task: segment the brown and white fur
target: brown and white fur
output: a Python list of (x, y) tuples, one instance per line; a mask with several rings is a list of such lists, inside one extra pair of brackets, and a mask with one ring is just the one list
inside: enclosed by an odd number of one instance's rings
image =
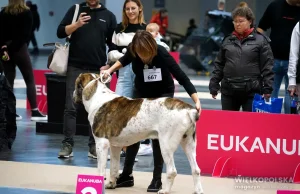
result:
[(87, 73), (85, 74), (80, 74), (76, 80), (74, 95), (74, 101), (77, 103), (83, 103), (88, 114), (88, 119), (91, 125), (96, 144), (98, 163), (98, 168), (100, 176), (105, 176), (106, 163), (108, 154), (108, 149), (110, 148), (111, 157), (110, 174), (110, 181), (106, 186), (107, 190), (116, 188), (116, 180), (119, 174), (120, 152), (122, 147), (131, 145), (144, 139), (158, 139), (160, 144), (161, 151), (166, 167), (167, 180), (163, 189), (158, 192), (160, 194), (169, 194), (177, 173), (175, 166), (173, 154), (180, 143), (189, 161), (192, 171), (194, 182), (194, 194), (202, 194), (203, 191), (200, 179), (200, 170), (196, 161), (196, 151), (195, 132), (196, 122), (199, 118), (197, 110), (192, 106), (177, 99), (173, 98), (141, 99), (132, 99), (119, 96), (106, 87), (107, 86), (99, 81), (99, 75)]

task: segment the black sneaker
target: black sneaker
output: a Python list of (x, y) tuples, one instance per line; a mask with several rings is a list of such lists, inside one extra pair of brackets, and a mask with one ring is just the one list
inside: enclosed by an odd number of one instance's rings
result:
[(157, 180), (153, 179), (148, 187), (147, 192), (157, 192), (162, 189), (162, 183), (160, 179)]
[(126, 175), (120, 174), (118, 178), (117, 179), (117, 184), (116, 186), (117, 188), (122, 187), (130, 187), (134, 186), (134, 178), (131, 173), (131, 175)]
[(22, 120), (22, 116), (21, 116), (17, 114), (16, 115), (16, 121)]
[(0, 141), (0, 154), (2, 152), (6, 152), (10, 151), (10, 149), (8, 145), (8, 143), (5, 139), (5, 142), (3, 139), (3, 142), (1, 138)]
[(48, 120), (47, 116), (42, 114), (39, 110), (32, 110), (31, 121), (47, 121)]
[(73, 157), (73, 154), (72, 145), (71, 145), (68, 143), (63, 143), (62, 147), (59, 153), (58, 152), (58, 157), (61, 158), (68, 158)]
[(91, 145), (89, 149), (88, 156), (89, 157), (95, 159), (97, 159), (96, 146), (95, 145)]

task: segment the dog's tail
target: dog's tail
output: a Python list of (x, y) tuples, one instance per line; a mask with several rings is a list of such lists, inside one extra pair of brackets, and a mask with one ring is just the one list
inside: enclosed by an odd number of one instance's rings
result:
[(194, 122), (195, 122), (199, 120), (199, 112), (195, 109), (191, 109), (187, 111), (189, 112), (188, 113), (190, 117), (190, 119)]
[(192, 136), (194, 141), (195, 141), (196, 131), (196, 121), (200, 120), (199, 119), (199, 112), (195, 109), (189, 109), (188, 112), (189, 117), (191, 121), (191, 125), (186, 133), (183, 137), (184, 138), (186, 138), (188, 136)]

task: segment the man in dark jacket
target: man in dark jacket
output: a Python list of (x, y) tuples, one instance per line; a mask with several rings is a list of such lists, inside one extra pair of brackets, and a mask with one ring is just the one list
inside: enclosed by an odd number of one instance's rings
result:
[[(69, 55), (66, 79), (66, 102), (64, 114), (64, 137), (63, 144), (58, 156), (62, 158), (67, 158), (73, 155), (74, 137), (76, 130), (76, 122), (77, 108), (73, 101), (73, 94), (75, 87), (75, 81), (79, 74), (89, 72), (99, 73), (99, 69), (110, 68), (106, 64), (107, 60), (106, 51), (106, 43), (110, 48), (112, 45), (112, 36), (117, 24), (115, 15), (104, 7), (99, 0), (86, 0), (86, 2), (80, 4), (79, 9), (78, 20), (73, 25), (72, 22), (73, 16), (75, 12), (75, 5), (70, 8), (58, 27), (57, 32), (58, 38), (65, 38), (72, 34), (70, 41)], [(95, 146), (95, 141), (90, 129), (89, 149), (88, 156), (93, 158), (97, 158)]]
[(291, 36), (294, 27), (300, 19), (300, 0), (273, 0), (269, 5), (265, 11), (258, 25), (258, 31), (263, 32), (271, 28), (270, 37), (272, 41), (271, 44), (272, 51), (274, 55), (274, 65), (273, 70), (275, 74), (274, 79), (272, 97), (278, 98), (279, 93), (282, 80), (284, 80), (285, 86), (284, 110), (285, 114), (290, 114), (290, 98), (287, 89), (289, 82), (287, 73), (289, 64), (289, 59)]
[[(257, 33), (253, 27), (254, 15), (250, 8), (246, 7), (235, 8), (232, 14), (236, 31), (224, 38), (221, 48), (217, 57), (215, 60), (215, 66), (209, 86), (210, 94), (211, 92), (213, 98), (217, 98), (216, 97), (221, 87), (221, 100), (223, 110), (228, 110), (239, 111), (242, 105), (243, 111), (252, 111), (252, 105), (254, 94), (259, 93), (263, 94), (265, 98), (270, 98), (272, 91), (272, 87), (274, 74), (272, 70), (273, 66), (273, 55), (269, 44), (270, 40), (266, 37), (259, 33)], [(220, 81), (222, 86), (220, 87)]]
[(28, 42), (28, 46), (30, 42), (31, 41), (34, 48), (31, 54), (38, 54), (39, 52), (38, 46), (35, 35), (35, 31), (38, 31), (40, 26), (40, 17), (38, 12), (38, 8), (36, 4), (32, 4), (32, 2), (30, 1), (26, 1), (26, 4), (30, 9), (32, 13), (33, 20), (32, 31), (30, 39)]

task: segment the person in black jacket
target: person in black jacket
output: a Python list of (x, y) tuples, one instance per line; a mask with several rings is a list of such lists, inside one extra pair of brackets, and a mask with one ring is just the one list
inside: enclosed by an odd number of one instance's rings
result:
[[(149, 98), (170, 97), (174, 97), (174, 82), (172, 74), (185, 89), (195, 103), (196, 107), (200, 114), (201, 107), (197, 92), (190, 80), (175, 61), (174, 59), (163, 46), (157, 44), (155, 40), (150, 33), (144, 30), (138, 30), (136, 33), (124, 56), (119, 59), (114, 65), (107, 70), (99, 72), (103, 74), (105, 79), (105, 75), (110, 74), (123, 67), (132, 64), (132, 69), (136, 76), (135, 79), (135, 85), (134, 98)], [(127, 149), (124, 167), (122, 174), (119, 177), (117, 181), (117, 187), (129, 187), (134, 185), (134, 180), (132, 174), (134, 162), (136, 156), (139, 149), (140, 142), (139, 142), (130, 146)], [(163, 166), (163, 160), (160, 149), (158, 140), (153, 141), (153, 147), (154, 165), (153, 178), (147, 190), (149, 192), (157, 192), (162, 186), (161, 177)]]
[(33, 20), (32, 31), (30, 39), (27, 44), (28, 46), (31, 40), (34, 49), (33, 50), (31, 53), (32, 54), (38, 54), (39, 52), (39, 50), (35, 35), (35, 31), (38, 31), (40, 26), (40, 17), (38, 12), (38, 8), (37, 5), (32, 3), (32, 1), (26, 1), (26, 5), (29, 7), (31, 12), (32, 12)]
[[(64, 115), (64, 125), (63, 130), (65, 138), (62, 143), (62, 147), (57, 156), (61, 158), (68, 158), (73, 155), (73, 150), (74, 142), (73, 138), (76, 132), (76, 122), (77, 108), (73, 101), (73, 92), (75, 88), (75, 81), (80, 73), (91, 72), (99, 72), (99, 69), (104, 69), (109, 67), (106, 63), (107, 59), (106, 52), (106, 43), (110, 48), (112, 45), (112, 36), (117, 24), (115, 15), (104, 7), (99, 0), (86, 0), (86, 2), (80, 4), (79, 9), (78, 19), (75, 24), (71, 24), (75, 10), (75, 5), (70, 8), (59, 25), (57, 31), (58, 38), (65, 38), (71, 34), (72, 34), (70, 41), (68, 65), (66, 77), (66, 101)], [(90, 129), (89, 149), (88, 156), (92, 158), (97, 158), (95, 146), (95, 141)]]
[[(1, 48), (6, 50), (10, 58), (10, 60), (3, 61), (5, 75), (10, 85), (10, 87), (14, 88), (14, 82), (16, 75), (16, 67), (18, 67), (24, 79), (26, 86), (27, 97), (29, 101), (32, 110), (31, 121), (42, 121), (47, 120), (47, 116), (40, 113), (37, 106), (36, 93), (36, 89), (32, 66), (29, 54), (28, 55), (27, 43), (30, 37), (33, 19), (32, 18), (32, 14), (28, 7), (25, 4), (24, 0), (16, 0), (14, 1), (9, 1), (9, 4), (5, 8), (1, 10), (0, 15), (0, 24), (1, 28), (0, 33), (0, 44)], [(22, 116), (16, 115), (17, 119), (21, 119)]]
[(252, 106), (253, 98), (255, 93), (262, 93), (266, 99), (269, 99), (272, 92), (272, 85), (274, 78), (274, 74), (272, 70), (274, 60), (271, 48), (269, 44), (270, 40), (261, 34), (256, 32), (253, 27), (254, 17), (252, 10), (248, 7), (238, 7), (231, 13), (234, 21), (234, 32), (224, 38), (221, 48), (214, 62), (215, 66), (210, 80), (209, 87), (210, 93), (215, 100), (218, 93), (221, 87), (221, 99), (222, 109), (225, 110), (239, 111), (241, 106), (242, 106), (243, 111), (252, 111)]
[(290, 103), (291, 103), (289, 94), (287, 90), (288, 89), (289, 81), (288, 75), (287, 75), (289, 63), (290, 45), (292, 32), (294, 27), (300, 19), (300, 0), (273, 0), (268, 6), (258, 24), (257, 29), (259, 32), (263, 33), (270, 29), (270, 39), (273, 41), (270, 43), (274, 58), (274, 63), (273, 68), (274, 76), (273, 89), (271, 97), (278, 98), (282, 81), (285, 85), (285, 91), (283, 105), (285, 115), (286, 114), (290, 114)]

